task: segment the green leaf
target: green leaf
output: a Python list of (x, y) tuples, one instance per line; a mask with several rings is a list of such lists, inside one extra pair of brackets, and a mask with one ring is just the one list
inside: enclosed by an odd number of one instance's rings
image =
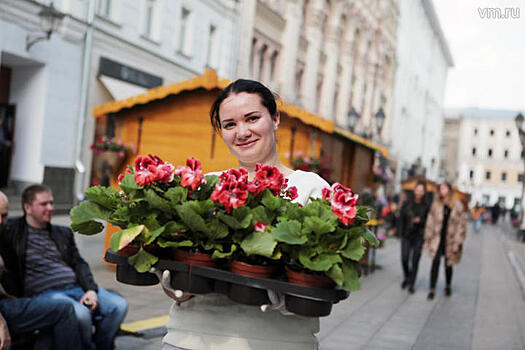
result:
[(325, 254), (319, 255), (312, 259), (303, 250), (299, 254), (299, 260), (303, 266), (311, 270), (316, 271), (327, 271), (331, 269), (333, 265), (342, 262), (341, 257), (337, 254)]
[(294, 220), (288, 221), (283, 221), (277, 224), (276, 227), (272, 230), (272, 234), (274, 238), (278, 241), (290, 244), (303, 244), (307, 241), (307, 237), (300, 234), (301, 230), (301, 225), (298, 221)]
[(364, 240), (362, 237), (356, 237), (348, 242), (346, 247), (341, 251), (341, 255), (349, 259), (356, 260), (356, 261), (360, 260), (363, 255), (365, 251), (365, 247), (363, 246)]
[(176, 186), (178, 187), (173, 187), (168, 189), (165, 194), (166, 198), (170, 200), (172, 205), (177, 205), (183, 202), (187, 199), (187, 194), (188, 192), (186, 188), (180, 187)]
[(191, 247), (194, 245), (192, 241), (188, 240), (180, 241), (171, 241), (160, 239), (157, 242), (158, 246), (162, 248), (173, 247)]
[(145, 230), (144, 229), (146, 236), (147, 239), (146, 239), (144, 244), (147, 245), (153, 243), (153, 241), (163, 233), (165, 229), (165, 226), (163, 226), (151, 231), (147, 229), (147, 226)]
[(141, 247), (138, 253), (128, 258), (128, 261), (130, 265), (134, 266), (137, 272), (141, 273), (148, 272), (153, 265), (159, 261), (157, 257), (151, 254), (146, 251)]
[(165, 199), (158, 195), (155, 191), (151, 189), (147, 189), (145, 192), (146, 201), (148, 202), (151, 208), (155, 208), (160, 210), (166, 213), (170, 213), (172, 212), (172, 208), (169, 201)]
[(189, 201), (182, 204), (190, 208), (196, 213), (201, 216), (207, 215), (208, 214), (213, 211), (216, 205), (213, 201), (209, 200), (205, 200), (199, 201), (195, 200), (193, 201)]
[(327, 275), (338, 285), (342, 287), (344, 284), (344, 276), (343, 271), (340, 265), (336, 264), (337, 265), (333, 265), (331, 269), (327, 272)]
[(209, 229), (205, 222), (203, 218), (194, 211), (191, 207), (191, 202), (186, 202), (181, 205), (176, 206), (176, 210), (182, 221), (188, 226), (191, 231), (198, 232), (202, 232), (210, 235)]
[(72, 223), (71, 225), (71, 229), (75, 232), (77, 232), (86, 235), (92, 235), (96, 234), (100, 232), (104, 229), (104, 225), (99, 222), (93, 221), (88, 221), (86, 222), (76, 223)]
[(379, 246), (380, 242), (375, 235), (368, 227), (364, 226), (365, 230), (364, 233), (364, 237), (368, 243), (369, 243), (375, 247)]
[(185, 232), (187, 231), (187, 227), (181, 223), (173, 221), (169, 221), (165, 226), (166, 226), (165, 233), (178, 233)]
[(272, 257), (275, 248), (278, 243), (270, 233), (262, 232), (252, 232), (242, 241), (241, 246), (242, 249), (248, 256), (253, 255), (259, 255), (268, 257)]
[(230, 251), (226, 252), (223, 252), (218, 250), (214, 250), (213, 255), (212, 253), (212, 258), (217, 259), (221, 259), (229, 257), (235, 252), (237, 248), (236, 245), (231, 245), (231, 247)]
[(267, 225), (271, 225), (273, 220), (273, 215), (270, 214), (264, 206), (258, 206), (254, 208), (251, 210), (253, 218), (252, 220), (255, 222), (262, 222)]
[(96, 186), (88, 188), (85, 193), (89, 198), (92, 201), (107, 209), (114, 209), (119, 202), (120, 198), (119, 192), (115, 189), (111, 187)]
[(119, 185), (122, 190), (127, 194), (131, 194), (131, 193), (144, 188), (141, 186), (137, 185), (134, 179), (134, 175), (130, 174), (126, 174), (128, 175), (125, 175), (120, 185)]
[(71, 222), (76, 225), (87, 222), (97, 219), (107, 221), (111, 215), (112, 211), (103, 207), (96, 203), (91, 201), (84, 201), (77, 206), (72, 209), (70, 213)]
[(215, 240), (224, 238), (228, 236), (229, 232), (228, 227), (217, 219), (213, 219), (208, 225), (209, 229), (209, 233), (210, 239)]
[(159, 228), (161, 226), (157, 219), (158, 213), (154, 212), (144, 217), (146, 218), (142, 220), (142, 222), (148, 229), (149, 230), (155, 230)]
[(355, 291), (360, 289), (360, 284), (358, 271), (356, 269), (353, 265), (345, 263), (342, 264), (342, 268), (344, 279), (344, 281), (342, 287), (347, 291)]
[(270, 190), (266, 189), (264, 192), (261, 202), (265, 207), (273, 211), (277, 210), (281, 205), (282, 200), (280, 197), (276, 196), (273, 195)]
[(131, 243), (135, 238), (141, 234), (145, 227), (144, 225), (139, 225), (119, 231), (113, 234), (110, 239), (110, 243), (112, 251), (116, 252)]
[(306, 217), (304, 221), (304, 226), (308, 227), (310, 229), (318, 235), (321, 235), (335, 230), (336, 226), (329, 222), (324, 221), (321, 219), (317, 217)]

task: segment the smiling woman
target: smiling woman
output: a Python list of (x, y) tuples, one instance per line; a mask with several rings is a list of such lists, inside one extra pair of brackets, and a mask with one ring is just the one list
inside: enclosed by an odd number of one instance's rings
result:
[[(163, 340), (165, 349), (222, 349), (264, 350), (272, 348), (282, 350), (311, 350), (319, 348), (315, 335), (319, 330), (319, 318), (299, 316), (286, 311), (285, 315), (278, 311), (277, 304), (264, 308), (265, 313), (258, 307), (234, 303), (223, 294), (211, 294), (198, 295), (188, 301), (187, 296), (177, 298), (170, 311), (170, 320), (167, 325), (168, 333)], [(282, 164), (278, 157), (275, 134), (280, 122), (280, 116), (273, 93), (259, 82), (248, 80), (237, 80), (226, 87), (219, 95), (212, 106), (210, 113), (211, 122), (216, 131), (220, 133), (231, 154), (238, 160), (239, 167), (247, 171), (250, 180), (254, 180), (257, 164), (273, 165), (283, 174), (288, 185), (297, 187), (297, 197), (294, 201), (303, 205), (311, 198), (320, 198), (324, 187), (329, 187), (328, 183), (316, 174), (288, 168)]]

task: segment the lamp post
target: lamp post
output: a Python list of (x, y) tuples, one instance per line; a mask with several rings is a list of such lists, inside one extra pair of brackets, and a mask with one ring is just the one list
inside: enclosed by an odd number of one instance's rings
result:
[(348, 125), (351, 131), (354, 132), (356, 126), (360, 118), (360, 116), (357, 112), (354, 107), (351, 107), (351, 108), (347, 114), (348, 120)]
[(381, 132), (384, 125), (384, 122), (386, 117), (382, 107), (381, 106), (375, 115), (375, 119), (377, 131), (378, 136), (380, 137)]
[[(519, 113), (515, 118), (516, 127), (517, 127), (519, 134), (520, 141), (522, 146), (522, 150), (521, 154), (523, 155), (525, 152), (525, 131), (523, 128), (524, 121), (525, 119), (522, 113)], [(522, 183), (522, 188), (520, 208), (520, 230), (523, 226), (524, 212), (524, 206), (523, 206), (525, 190), (525, 156), (524, 159), (524, 171), (521, 175)]]
[(65, 15), (59, 11), (55, 9), (55, 8), (52, 2), (49, 6), (43, 6), (39, 13), (41, 30), (45, 34), (36, 36), (26, 35), (26, 51), (28, 51), (33, 45), (42, 40), (49, 40), (53, 32), (57, 30), (61, 22)]

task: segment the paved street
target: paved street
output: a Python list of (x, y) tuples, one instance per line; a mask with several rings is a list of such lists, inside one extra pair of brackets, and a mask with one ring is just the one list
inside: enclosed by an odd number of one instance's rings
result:
[[(484, 225), (481, 232), (477, 235), (469, 231), (462, 261), (454, 270), (452, 295), (449, 299), (443, 295), (444, 273), (440, 270), (436, 298), (432, 301), (426, 300), (430, 266), (430, 261), (425, 253), (421, 261), (416, 293), (412, 295), (400, 289), (401, 273), (399, 258), (399, 242), (393, 238), (387, 241), (385, 248), (377, 251), (377, 263), (382, 267), (372, 274), (363, 278), (361, 291), (353, 293), (345, 302), (335, 305), (331, 316), (321, 319), (321, 331), (319, 335), (322, 350), (363, 349), (525, 349), (525, 301), (518, 277), (520, 268), (522, 276), (525, 265), (525, 244), (516, 242), (507, 223), (498, 226)], [(113, 270), (102, 264), (103, 236), (87, 237), (77, 236), (77, 241), (82, 253), (88, 260), (101, 286), (117, 290), (130, 302), (130, 308), (126, 322), (131, 322), (167, 315), (171, 302), (164, 296), (159, 287), (134, 287), (115, 282)], [(121, 335), (117, 341), (117, 349), (159, 349), (161, 342), (160, 332), (146, 332), (147, 339)], [(67, 217), (58, 217), (56, 221), (67, 223)]]

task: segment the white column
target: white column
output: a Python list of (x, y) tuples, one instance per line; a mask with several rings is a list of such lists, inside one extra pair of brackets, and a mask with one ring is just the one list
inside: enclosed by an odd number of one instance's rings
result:
[(245, 0), (242, 1), (240, 33), (239, 48), (237, 60), (238, 60), (237, 75), (242, 78), (246, 78), (250, 77), (250, 56), (253, 37), (254, 21), (255, 17), (256, 5), (257, 0)]
[(361, 115), (361, 120), (357, 127), (361, 127), (363, 116), (363, 104), (362, 106), (364, 84), (366, 77), (365, 77), (368, 60), (368, 57), (366, 56), (366, 52), (368, 40), (368, 36), (366, 32), (363, 32), (361, 39), (359, 43), (358, 50), (357, 61), (355, 65), (355, 83), (353, 87), (352, 96), (352, 103), (357, 112)]
[[(342, 69), (341, 75), (339, 78), (339, 95), (338, 104), (336, 107), (336, 124), (341, 127), (346, 128), (348, 124), (347, 118), (347, 114), (350, 108), (350, 97), (352, 85), (353, 64), (354, 66), (353, 58), (354, 46), (356, 43), (356, 38), (354, 38), (355, 29), (355, 25), (348, 25), (347, 28), (346, 33), (344, 33), (343, 46), (341, 52), (342, 59), (341, 57)], [(353, 19), (346, 19), (350, 21)]]
[(318, 91), (317, 91), (319, 67), (320, 53), (322, 37), (323, 9), (324, 1), (318, 0), (312, 0), (309, 8), (307, 12), (306, 27), (306, 36), (308, 40), (308, 46), (306, 56), (306, 61), (304, 75), (304, 80), (302, 86), (302, 102), (306, 109), (311, 112), (315, 112)]
[(282, 97), (285, 101), (295, 101), (298, 93), (295, 89), (295, 68), (296, 64), (298, 47), (300, 35), (303, 0), (286, 0), (286, 11), (285, 15), (286, 23), (283, 35), (283, 40), (281, 44), (279, 79), (278, 81), (280, 93)]

